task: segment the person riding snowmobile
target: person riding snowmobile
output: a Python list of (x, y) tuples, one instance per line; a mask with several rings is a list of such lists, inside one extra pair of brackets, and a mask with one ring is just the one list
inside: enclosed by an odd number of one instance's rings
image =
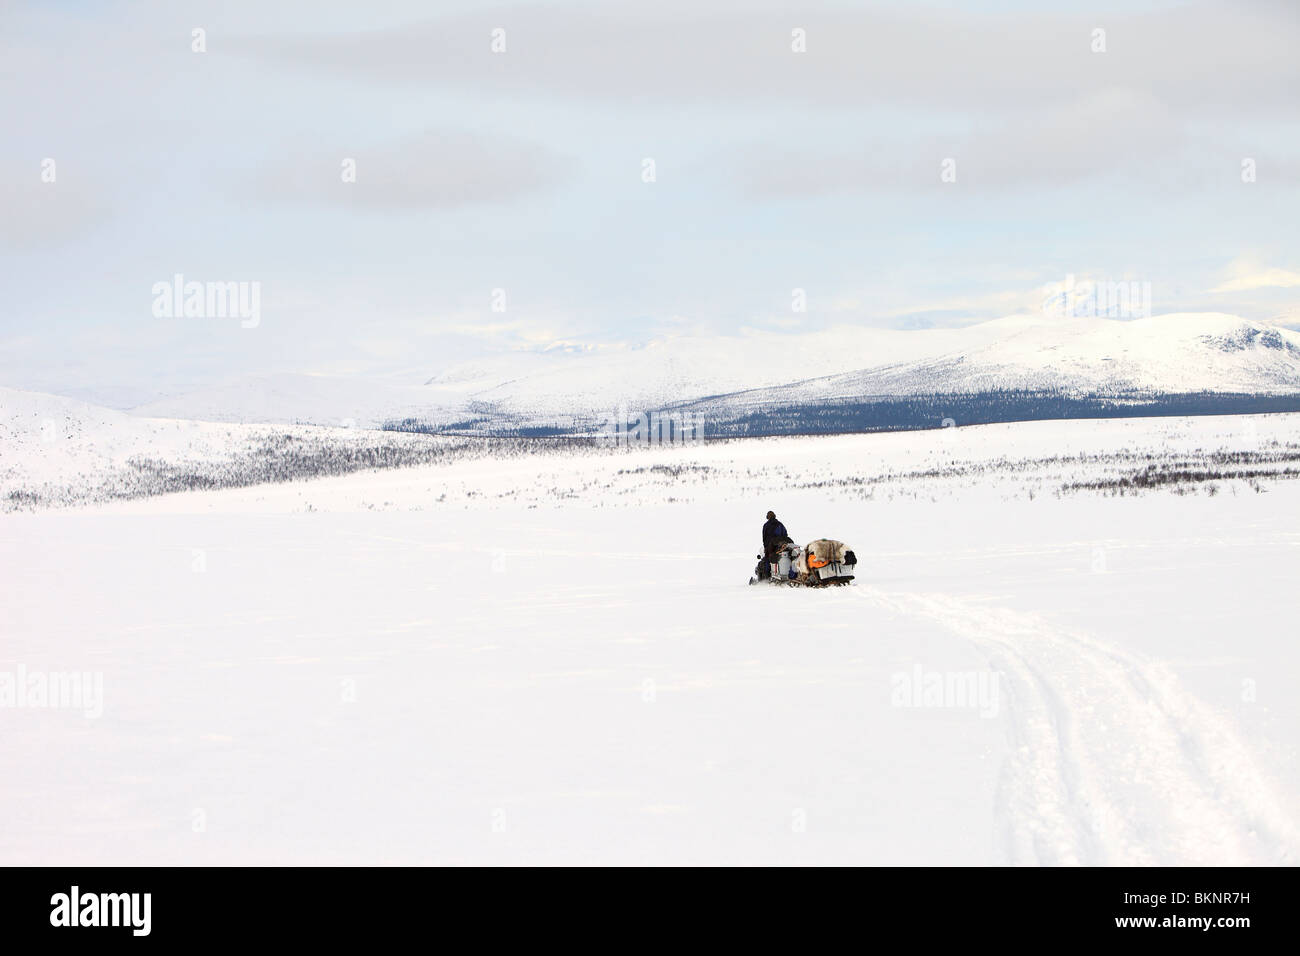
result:
[(785, 527), (776, 517), (773, 511), (768, 511), (766, 515), (767, 520), (762, 529), (762, 537), (764, 556), (771, 568), (772, 578), (779, 577), (778, 564), (778, 557), (781, 547), (790, 540)]
[(841, 541), (828, 538), (818, 538), (804, 546), (796, 545), (773, 511), (768, 511), (762, 530), (763, 553), (756, 556), (757, 563), (748, 584), (767, 583), (820, 588), (854, 583), (857, 561), (855, 553)]

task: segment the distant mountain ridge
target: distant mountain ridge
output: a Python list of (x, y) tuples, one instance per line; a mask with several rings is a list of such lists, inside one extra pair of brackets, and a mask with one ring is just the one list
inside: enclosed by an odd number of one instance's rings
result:
[[(667, 346), (657, 363), (646, 358), (585, 356), (566, 368), (541, 371), (473, 391), (462, 426), (468, 429), (590, 430), (622, 409), (634, 416), (649, 411), (694, 415), (713, 434), (778, 434), (940, 426), (945, 418), (962, 423), (1059, 417), (1147, 414), (1207, 414), (1300, 409), (1300, 333), (1223, 314), (1178, 314), (1126, 321), (1018, 316), (961, 329), (937, 332), (833, 331), (787, 336), (786, 347), (755, 369), (746, 359), (773, 344), (770, 340), (680, 340)], [(805, 376), (800, 373), (838, 365), (843, 369)]]
[[(856, 409), (837, 425), (812, 430), (872, 428), (870, 408), (928, 407), (927, 402), (980, 409), (979, 419), (997, 420), (1003, 399), (1015, 405), (1013, 417), (1059, 414), (1066, 406), (1098, 412), (1121, 405), (1130, 410), (1165, 400), (1206, 413), (1242, 411), (1252, 398), (1272, 397), (1266, 411), (1300, 396), (1300, 332), (1221, 313), (1182, 313), (1129, 320), (1018, 315), (957, 329), (905, 331), (852, 327), (789, 333), (759, 332), (734, 336), (674, 336), (637, 346), (603, 346), (505, 354), (451, 367), (416, 384), (400, 385), (306, 375), (265, 377), (174, 396), (132, 409), (138, 415), (223, 421), (346, 424), (437, 432), (558, 433), (590, 431), (615, 415), (688, 410), (705, 417), (716, 433), (764, 434), (765, 409), (813, 421), (823, 410)], [(751, 424), (738, 433), (734, 427), (741, 418)]]

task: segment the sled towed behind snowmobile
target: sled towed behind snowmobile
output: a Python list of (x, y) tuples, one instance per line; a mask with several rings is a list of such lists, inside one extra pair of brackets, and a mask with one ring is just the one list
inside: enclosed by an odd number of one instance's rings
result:
[(801, 548), (788, 540), (777, 553), (777, 577), (773, 578), (770, 565), (764, 555), (758, 555), (758, 563), (749, 584), (766, 583), (813, 587), (850, 584), (855, 577), (856, 555), (842, 543), (833, 539), (818, 539)]

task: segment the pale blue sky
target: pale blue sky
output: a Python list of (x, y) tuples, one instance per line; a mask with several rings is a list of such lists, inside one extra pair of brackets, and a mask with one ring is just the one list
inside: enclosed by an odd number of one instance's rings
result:
[[(417, 382), (459, 358), (556, 342), (642, 341), (661, 334), (851, 323), (899, 327), (976, 322), (1030, 307), (1043, 284), (1074, 275), (1151, 281), (1156, 311), (1217, 310), (1300, 323), (1300, 57), (1300, 9), (1294, 3), (935, 3), (924, 7), (834, 3), (667, 3), (161, 2), (0, 3), (0, 287), (0, 384), (60, 391), (121, 388), (141, 395), (250, 374), (288, 371), (373, 375)], [(262, 322), (254, 330), (225, 319), (161, 319), (151, 314), (151, 288), (178, 272), (195, 281), (260, 281)], [(791, 314), (791, 289), (807, 289), (809, 315)], [(192, 28), (207, 29), (207, 53), (190, 52)], [(790, 29), (807, 30), (807, 53), (790, 51)], [(954, 157), (958, 182), (940, 183), (939, 163)], [(340, 181), (342, 158), (357, 159), (357, 183)], [(1241, 183), (1242, 158), (1257, 160), (1258, 182)], [(506, 53), (492, 55), (490, 30), (506, 29)], [(56, 160), (56, 182), (40, 182), (42, 159)], [(506, 289), (507, 312), (492, 312), (492, 289)], [(655, 159), (657, 182), (641, 181), (644, 158)], [(1106, 30), (1106, 53), (1090, 50), (1096, 27)]]

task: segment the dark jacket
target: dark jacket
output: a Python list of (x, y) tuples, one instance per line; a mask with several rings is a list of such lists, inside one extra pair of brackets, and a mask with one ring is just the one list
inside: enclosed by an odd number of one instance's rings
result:
[(762, 527), (762, 538), (765, 557), (772, 561), (780, 543), (789, 537), (783, 523), (775, 519), (768, 519)]

